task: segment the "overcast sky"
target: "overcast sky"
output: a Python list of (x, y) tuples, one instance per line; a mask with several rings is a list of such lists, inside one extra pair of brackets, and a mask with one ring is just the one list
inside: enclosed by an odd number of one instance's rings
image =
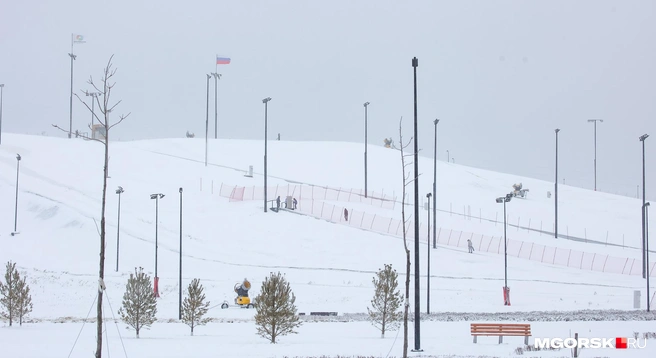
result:
[[(216, 71), (215, 54), (232, 58), (231, 65), (219, 65), (219, 138), (263, 139), (263, 97), (273, 97), (269, 105), (270, 140), (280, 133), (283, 140), (364, 142), (364, 102), (369, 101), (369, 144), (382, 146), (384, 137), (398, 138), (398, 120), (403, 115), (406, 133), (413, 128), (413, 76), (411, 59), (417, 56), (419, 143), (423, 155), (432, 156), (434, 119), (439, 118), (439, 160), (447, 160), (447, 151), (460, 164), (553, 181), (555, 154), (555, 128), (559, 128), (559, 176), (568, 184), (591, 189), (594, 185), (594, 150), (592, 117), (605, 120), (597, 125), (598, 190), (634, 196), (642, 179), (640, 134), (652, 133), (647, 143), (647, 188), (656, 188), (656, 100), (656, 2), (651, 0), (597, 1), (343, 1), (178, 1), (108, 0), (85, 1), (7, 0), (0, 5), (0, 83), (4, 83), (3, 132), (67, 136), (50, 127), (54, 123), (68, 128), (69, 110), (71, 33), (83, 35), (86, 43), (75, 46), (74, 90), (90, 89), (86, 82), (91, 74), (97, 79), (111, 54), (117, 69), (114, 98), (123, 100), (116, 112), (132, 114), (112, 135), (119, 140), (183, 137), (187, 129), (204, 138), (206, 103), (206, 74)], [(76, 100), (73, 107), (73, 128), (84, 130), (90, 121), (90, 113)], [(210, 119), (213, 123), (214, 81), (211, 81)]]

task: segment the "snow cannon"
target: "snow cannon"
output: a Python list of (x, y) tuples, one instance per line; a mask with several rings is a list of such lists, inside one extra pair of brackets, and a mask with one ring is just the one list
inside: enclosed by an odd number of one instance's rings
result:
[(251, 287), (251, 283), (245, 278), (243, 282), (235, 284), (234, 289), (238, 296), (235, 299), (235, 304), (243, 307), (252, 308), (253, 306), (249, 297), (248, 296), (248, 292)]

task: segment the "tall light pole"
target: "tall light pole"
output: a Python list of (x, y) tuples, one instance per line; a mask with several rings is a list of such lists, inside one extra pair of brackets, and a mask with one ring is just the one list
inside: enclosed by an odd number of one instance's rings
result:
[(183, 241), (182, 240), (183, 236), (182, 231), (182, 220), (183, 188), (181, 187), (179, 188), (180, 200), (180, 225), (179, 234), (180, 232), (179, 243), (180, 247), (179, 252), (179, 320), (183, 319), (182, 318), (182, 245)]
[(158, 276), (157, 272), (158, 254), (158, 203), (159, 199), (163, 198), (165, 195), (161, 193), (155, 193), (157, 194), (152, 194), (150, 195), (150, 199), (154, 199), (156, 202), (156, 219), (155, 242), (155, 296), (159, 298), (158, 287)]
[(418, 136), (417, 113), (417, 74), (418, 60), (415, 56), (412, 60), (412, 64), (414, 75), (414, 208), (414, 212), (415, 256), (415, 317), (414, 321), (415, 325), (415, 330), (414, 341), (415, 347), (413, 351), (424, 351), (420, 349), (420, 287), (419, 254), (419, 185), (418, 180), (419, 176), (418, 169)]
[(428, 224), (427, 239), (427, 314), (430, 314), (430, 251), (431, 253), (430, 246), (430, 208), (430, 200), (432, 195), (429, 191), (426, 196), (428, 200), (428, 208), (427, 213), (428, 217), (427, 220)]
[(271, 99), (271, 97), (268, 97), (262, 100), (265, 106), (265, 112), (264, 143), (264, 212), (267, 212), (267, 141), (268, 119), (268, 103)]
[(645, 227), (644, 227), (646, 235), (645, 246), (646, 250), (646, 259), (647, 273), (646, 277), (647, 289), (647, 311), (650, 312), (650, 277), (649, 260), (649, 256), (648, 233), (648, 209), (651, 203), (647, 202), (643, 205), (643, 212), (645, 216)]
[(365, 128), (364, 132), (365, 136), (364, 137), (365, 141), (364, 146), (365, 144), (364, 151), (364, 187), (365, 197), (366, 199), (368, 194), (367, 185), (367, 112), (368, 106), (371, 102), (366, 102), (363, 104), (365, 113), (364, 120)]
[(504, 305), (510, 305), (509, 293), (509, 289), (507, 283), (507, 232), (506, 209), (506, 203), (510, 201), (512, 197), (512, 194), (506, 194), (506, 196), (497, 198), (496, 201), (498, 203), (503, 203), (504, 211)]
[(596, 132), (597, 122), (602, 122), (603, 124), (603, 119), (589, 119), (588, 122), (593, 122), (594, 124), (594, 189), (596, 192), (597, 188), (597, 145)]
[[(642, 143), (642, 177), (643, 181), (642, 186), (642, 191), (643, 191), (642, 195), (643, 207), (646, 203), (646, 198), (645, 175), (645, 140), (649, 137), (648, 133), (643, 135), (638, 138)], [(645, 225), (645, 215), (643, 209), (642, 214), (642, 272), (643, 278), (646, 278), (646, 269), (645, 262), (646, 258), (645, 245), (646, 238)]]
[(433, 249), (437, 248), (436, 247), (436, 191), (437, 169), (437, 134), (439, 119), (435, 119), (433, 122), (435, 127), (434, 144), (434, 163), (433, 198)]
[(2, 119), (3, 93), (4, 84), (0, 84), (0, 143), (1, 145), (2, 133)]
[(17, 229), (17, 206), (18, 202), (19, 184), (19, 170), (21, 157), (18, 153), (16, 157), (17, 161), (17, 166), (16, 185), (15, 206), (15, 214), (14, 227), (14, 231), (10, 234), (13, 236), (17, 234), (18, 234)]
[(206, 110), (206, 114), (205, 143), (205, 165), (207, 168), (208, 156), (208, 141), (209, 119), (209, 82), (211, 77), (208, 73), (207, 77), (207, 81)]
[(211, 73), (211, 74), (214, 78), (215, 86), (215, 92), (214, 90), (215, 96), (214, 102), (215, 106), (215, 125), (214, 130), (215, 128), (215, 139), (218, 139), (218, 80), (220, 79), (222, 75), (216, 72), (215, 73)]
[(92, 136), (93, 138), (93, 134), (94, 116), (95, 118), (94, 110), (96, 99), (101, 93), (99, 92), (90, 92), (86, 91), (86, 96), (88, 96), (92, 97), (92, 114), (91, 119), (92, 117), (91, 126)]
[(121, 202), (121, 195), (124, 191), (124, 189), (120, 186), (119, 185), (117, 191), (116, 189), (116, 194), (118, 194), (118, 214), (117, 235), (117, 247), (116, 268), (116, 272), (118, 272), (119, 268), (119, 254), (120, 224)]
[(554, 229), (554, 233), (556, 240), (558, 237), (558, 134), (560, 130), (561, 129), (555, 129), (556, 141), (555, 151), (556, 155), (555, 166), (555, 182), (554, 186), (555, 190), (555, 196), (554, 194), (555, 200), (555, 216)]
[(450, 155), (449, 150), (445, 150), (447, 151), (447, 161), (449, 164), (450, 160)]

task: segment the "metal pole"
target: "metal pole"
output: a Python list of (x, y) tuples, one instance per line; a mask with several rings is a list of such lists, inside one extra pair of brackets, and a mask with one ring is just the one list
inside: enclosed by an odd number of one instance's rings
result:
[(158, 206), (159, 194), (156, 198), (156, 239), (155, 258), (155, 277), (157, 280), (158, 276), (157, 272), (158, 262), (158, 214)]
[(437, 126), (439, 122), (439, 119), (435, 119), (434, 122), (435, 127), (434, 146), (434, 171), (433, 190), (433, 194), (432, 192), (433, 198), (433, 249), (437, 248), (436, 247), (436, 209), (436, 191), (437, 169)]
[[(645, 140), (649, 137), (648, 133), (643, 135), (638, 138), (642, 143), (642, 177), (643, 181), (642, 186), (642, 202), (643, 208), (646, 203), (646, 194), (645, 171)], [(645, 262), (646, 258), (645, 245), (646, 238), (645, 225), (645, 214), (643, 209), (642, 214), (642, 274), (643, 278), (646, 278), (646, 269)]]
[(556, 150), (555, 173), (555, 196), (554, 194), (555, 200), (554, 198), (555, 204), (555, 211), (554, 236), (557, 240), (558, 236), (558, 134), (560, 130), (561, 129), (555, 129), (556, 139)]
[(179, 188), (180, 198), (180, 236), (179, 241), (180, 239), (179, 262), (179, 320), (183, 319), (182, 318), (182, 246), (183, 242), (182, 240), (183, 236), (182, 231), (182, 216), (183, 188)]
[(447, 160), (448, 164), (450, 161), (450, 157), (449, 150), (447, 150)]
[(597, 122), (595, 119), (594, 124), (594, 191), (597, 191), (597, 139), (596, 134), (597, 126)]
[(3, 100), (3, 92), (4, 84), (0, 84), (0, 145), (2, 141), (2, 124)]
[(419, 259), (419, 208), (418, 157), (418, 140), (417, 111), (417, 74), (418, 60), (415, 56), (412, 60), (412, 64), (414, 75), (414, 210), (414, 215), (415, 221), (414, 225), (415, 243), (415, 317), (414, 321), (415, 332), (414, 339), (415, 347), (414, 351), (421, 351), (420, 346), (420, 282)]
[(205, 140), (205, 165), (207, 168), (208, 156), (208, 141), (209, 119), (209, 81), (211, 76), (206, 74), (207, 78), (207, 88), (206, 109), (206, 128), (205, 135), (206, 133)]
[(648, 210), (651, 203), (646, 203), (643, 207), (645, 218), (645, 228), (646, 238), (645, 242), (646, 254), (646, 259), (647, 273), (646, 277), (647, 287), (647, 311), (650, 312), (650, 278), (649, 261), (649, 257), (648, 234)]
[(117, 247), (116, 268), (116, 272), (118, 272), (119, 268), (119, 253), (120, 233), (120, 215), (121, 199), (121, 195), (122, 191), (120, 190), (118, 191), (117, 192), (119, 197), (118, 200), (118, 213), (117, 234)]
[(217, 72), (213, 74), (215, 81), (215, 131), (215, 139), (218, 139), (218, 80), (220, 76)]
[(17, 231), (17, 206), (18, 202), (19, 184), (19, 169), (21, 157), (20, 155), (17, 155), (17, 167), (16, 186), (15, 212), (15, 216), (14, 233), (18, 232)]
[(364, 162), (364, 182), (365, 180), (364, 187), (365, 197), (366, 199), (368, 194), (367, 185), (367, 137), (368, 131), (367, 126), (368, 118), (367, 120), (369, 102), (365, 102), (367, 103), (364, 103), (365, 115), (365, 135)]
[(508, 288), (507, 283), (507, 221), (506, 206), (507, 198), (504, 198), (503, 204), (504, 206), (504, 287), (507, 293)]
[(431, 253), (430, 246), (430, 227), (431, 229), (430, 220), (430, 203), (431, 193), (428, 193), (427, 196), (428, 200), (427, 221), (428, 225), (427, 236), (427, 314), (430, 314), (430, 251)]
[(71, 53), (69, 53), (69, 55), (71, 59), (71, 67), (70, 88), (70, 92), (69, 111), (69, 128), (68, 139), (72, 138), (72, 113), (73, 91), (73, 64), (76, 57), (77, 56), (73, 54), (73, 44), (71, 47)]
[(268, 97), (262, 100), (265, 105), (265, 116), (264, 139), (264, 193), (264, 212), (267, 212), (267, 142), (268, 120), (268, 103), (272, 98)]
[(96, 97), (92, 96), (92, 116), (91, 129), (93, 132), (94, 119), (94, 115), (95, 103), (94, 98)]

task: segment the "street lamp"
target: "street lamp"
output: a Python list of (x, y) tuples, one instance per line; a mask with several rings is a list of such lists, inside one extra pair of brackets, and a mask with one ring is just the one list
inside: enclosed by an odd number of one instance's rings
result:
[(450, 161), (450, 157), (449, 150), (447, 150), (447, 163), (451, 162)]
[[(642, 192), (643, 207), (646, 203), (646, 198), (645, 175), (645, 140), (649, 137), (648, 133), (643, 135), (638, 138), (642, 143), (642, 170), (643, 186), (642, 184), (643, 194)], [(643, 278), (646, 278), (646, 269), (645, 262), (646, 258), (645, 245), (646, 238), (645, 225), (645, 215), (643, 209), (642, 216), (642, 272)]]
[(556, 149), (555, 172), (555, 185), (554, 183), (555, 193), (554, 197), (555, 203), (555, 216), (554, 229), (554, 233), (556, 240), (558, 237), (558, 134), (560, 130), (561, 129), (555, 129), (556, 140), (556, 144), (555, 149)]
[(207, 168), (208, 156), (208, 141), (209, 119), (209, 80), (210, 82), (211, 75), (207, 75), (207, 80), (206, 111), (206, 117), (205, 146), (205, 165)]
[(368, 194), (367, 187), (367, 112), (368, 106), (371, 102), (366, 102), (363, 104), (365, 111), (365, 123), (364, 121), (365, 127), (365, 135), (364, 162), (364, 180), (365, 182), (364, 187), (365, 197), (366, 199)]
[(507, 283), (507, 233), (506, 210), (506, 203), (510, 201), (512, 197), (512, 194), (506, 194), (506, 196), (497, 198), (496, 201), (498, 203), (503, 203), (504, 211), (504, 305), (510, 306), (509, 289)]
[(650, 275), (649, 264), (649, 260), (648, 229), (648, 209), (651, 203), (647, 202), (643, 206), (643, 211), (645, 218), (645, 228), (646, 238), (645, 242), (646, 254), (646, 259), (647, 273), (646, 277), (647, 287), (647, 311), (650, 312)]
[(182, 212), (183, 192), (183, 188), (181, 187), (179, 188), (180, 200), (180, 227), (179, 231), (180, 235), (179, 242), (180, 247), (179, 254), (179, 320), (183, 319), (182, 318), (182, 240), (183, 236), (182, 231)]
[(429, 191), (426, 196), (428, 200), (428, 208), (427, 213), (428, 217), (427, 221), (428, 225), (427, 238), (427, 295), (427, 314), (430, 314), (430, 250), (430, 212), (430, 200), (432, 195)]
[(155, 242), (155, 282), (154, 293), (156, 297), (159, 297), (158, 288), (158, 276), (157, 271), (158, 245), (158, 203), (159, 199), (163, 198), (165, 195), (161, 193), (155, 193), (157, 194), (152, 194), (150, 195), (150, 199), (154, 199), (156, 202), (156, 219)]
[(434, 144), (434, 169), (433, 192), (433, 249), (437, 248), (436, 247), (436, 191), (437, 169), (437, 134), (439, 119), (435, 119), (433, 122), (435, 127)]
[(102, 93), (98, 92), (90, 92), (86, 91), (85, 93), (87, 97), (88, 96), (92, 97), (92, 120), (91, 124), (92, 136), (93, 138), (93, 133), (94, 117), (95, 117), (94, 113), (94, 109), (96, 98)]
[(15, 206), (15, 216), (14, 231), (10, 234), (13, 236), (17, 234), (18, 234), (17, 229), (17, 206), (18, 202), (19, 184), (19, 169), (21, 157), (18, 153), (16, 157), (17, 161), (17, 168), (16, 185)]
[(414, 161), (414, 212), (415, 254), (415, 314), (414, 321), (415, 325), (414, 346), (414, 352), (424, 351), (420, 349), (420, 286), (419, 255), (419, 193), (418, 144), (417, 106), (417, 74), (418, 60), (415, 56), (412, 60), (412, 64), (414, 76)]
[(117, 191), (116, 189), (116, 194), (118, 194), (118, 214), (117, 235), (117, 247), (116, 268), (116, 272), (118, 272), (119, 266), (119, 253), (120, 225), (121, 199), (121, 195), (124, 191), (124, 189), (120, 186), (119, 185)]
[(596, 141), (597, 143), (596, 136), (596, 132), (597, 122), (599, 122), (603, 123), (603, 119), (589, 119), (588, 122), (593, 122), (594, 124), (594, 156), (595, 154), (594, 161), (594, 189), (596, 192), (597, 188), (597, 148)]
[(218, 73), (214, 72), (216, 73), (211, 73), (215, 80), (215, 129), (215, 139), (219, 138), (218, 137), (218, 109), (218, 81), (221, 77), (222, 75)]
[(265, 112), (264, 143), (264, 198), (264, 212), (267, 212), (267, 140), (268, 118), (267, 120), (268, 112), (268, 103), (271, 99), (271, 97), (268, 97), (262, 100), (265, 106)]
[(0, 143), (1, 145), (2, 133), (2, 114), (3, 96), (3, 92), (4, 84), (0, 84)]

